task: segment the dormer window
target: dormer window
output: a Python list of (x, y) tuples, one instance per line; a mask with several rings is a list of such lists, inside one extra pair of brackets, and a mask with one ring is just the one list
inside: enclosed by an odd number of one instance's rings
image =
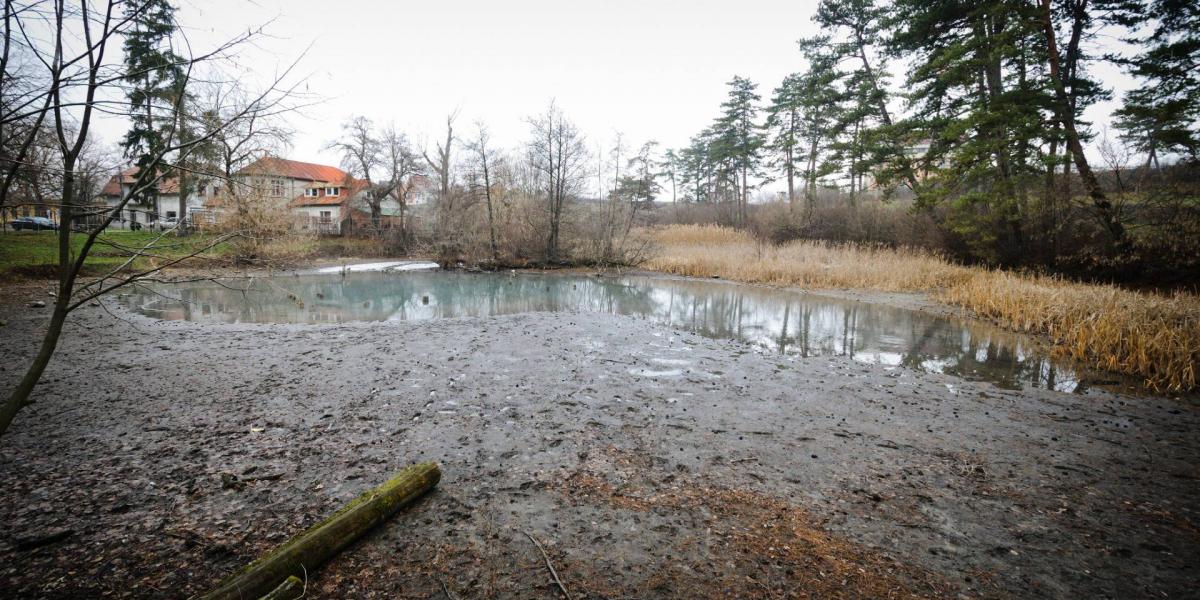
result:
[(305, 197), (317, 197), (319, 194), (319, 188), (306, 188), (305, 193)]
[(340, 188), (334, 187), (325, 187), (325, 196), (340, 196)]

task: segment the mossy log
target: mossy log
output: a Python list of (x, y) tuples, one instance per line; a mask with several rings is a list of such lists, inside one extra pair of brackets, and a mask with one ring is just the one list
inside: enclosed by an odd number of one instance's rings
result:
[(293, 575), (288, 577), (285, 581), (269, 593), (258, 600), (296, 600), (302, 596), (304, 592), (304, 583), (300, 578)]
[(288, 541), (222, 582), (216, 589), (201, 597), (204, 600), (240, 600), (257, 599), (271, 592), (290, 576), (305, 577), (358, 538), (436, 485), (440, 478), (440, 471), (437, 463), (422, 463), (408, 467), (379, 487), (364, 493), (328, 518)]

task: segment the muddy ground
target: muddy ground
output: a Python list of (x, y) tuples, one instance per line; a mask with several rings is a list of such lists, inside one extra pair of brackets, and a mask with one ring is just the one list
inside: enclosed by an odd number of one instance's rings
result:
[[(1196, 598), (1200, 546), (1200, 413), (1193, 402), (1095, 392), (1083, 397), (1039, 390), (1009, 391), (943, 376), (827, 358), (791, 360), (626, 317), (567, 313), (341, 326), (211, 325), (157, 321), (90, 306), (77, 314), (34, 399), (0, 444), (0, 598), (188, 598), (413, 461), (438, 460), (444, 473), (439, 488), (308, 578), (308, 598), (554, 598), (559, 593), (530, 535), (534, 536), (575, 598), (823, 597)], [(42, 283), (8, 287), (0, 297), (0, 388), (9, 389), (34, 351), (48, 311), (26, 306), (50, 288)]]

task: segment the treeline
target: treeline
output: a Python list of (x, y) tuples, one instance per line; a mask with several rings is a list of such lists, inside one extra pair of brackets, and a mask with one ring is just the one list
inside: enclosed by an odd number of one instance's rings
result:
[[(1152, 271), (1194, 273), (1200, 242), (1198, 166), (1200, 142), (1200, 4), (1167, 0), (998, 0), (966, 3), (946, 0), (822, 0), (814, 18), (823, 34), (798, 42), (808, 68), (786, 77), (764, 102), (753, 82), (735, 76), (719, 116), (683, 149), (666, 151), (665, 170), (682, 200), (724, 207), (707, 213), (732, 224), (751, 225), (751, 212), (770, 213), (772, 222), (755, 224), (775, 237), (855, 238), (858, 227), (863, 203), (892, 202), (871, 209), (876, 220), (881, 211), (925, 239), (895, 238), (884, 242), (929, 244), (969, 261), (1012, 266), (1037, 266), (1106, 277), (1131, 277)], [(1121, 98), (1109, 131), (1083, 119), (1083, 111), (1113, 94), (1093, 73), (1102, 62), (1119, 66), (1136, 79), (1136, 87)], [(784, 181), (789, 212), (754, 210), (750, 202), (754, 190), (768, 181)], [(1099, 36), (1123, 39), (1123, 51), (1096, 49)], [(1097, 147), (1101, 165), (1090, 159), (1086, 148)], [(894, 82), (890, 74), (900, 68), (908, 75)]]
[(345, 120), (341, 135), (326, 146), (340, 154), (344, 170), (367, 184), (356, 197), (357, 208), (370, 215), (369, 227), (360, 227), (358, 233), (379, 237), (398, 252), (433, 254), (443, 263), (467, 262), (500, 265), (556, 264), (628, 264), (639, 260), (647, 247), (633, 233), (661, 189), (653, 141), (632, 150), (620, 134), (609, 150), (593, 149), (585, 135), (553, 101), (543, 112), (526, 118), (527, 140), (509, 149), (494, 144), (487, 125), (478, 121), (465, 128), (455, 112), (446, 118), (443, 131), (428, 148), (418, 149), (406, 134), (362, 115)]

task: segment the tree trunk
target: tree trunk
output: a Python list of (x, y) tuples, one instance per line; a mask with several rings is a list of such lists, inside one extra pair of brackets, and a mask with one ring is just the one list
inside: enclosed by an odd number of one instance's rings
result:
[(810, 214), (815, 206), (816, 181), (817, 177), (816, 170), (818, 145), (819, 141), (817, 137), (811, 139), (808, 160), (808, 167), (806, 175), (806, 198), (807, 210)]
[(741, 187), (740, 218), (741, 225), (745, 225), (748, 221), (748, 167), (744, 163), (741, 170)]
[(786, 153), (787, 164), (786, 169), (789, 209), (793, 212), (795, 211), (796, 197), (795, 193), (794, 178), (793, 151), (789, 147)]
[(29, 397), (55, 352), (69, 310), (75, 275), (71, 255), (70, 235), (73, 216), (73, 195), (75, 191), (74, 171), (75, 159), (69, 156), (64, 162), (63, 201), (60, 209), (58, 239), (59, 263), (59, 286), (51, 318), (37, 355), (16, 387), (0, 408), (0, 436), (4, 435), (19, 411), (29, 403)]
[(1098, 214), (1099, 219), (1109, 233), (1117, 247), (1123, 250), (1128, 249), (1128, 240), (1126, 231), (1116, 217), (1112, 204), (1107, 198), (1087, 161), (1075, 124), (1074, 115), (1060, 75), (1058, 54), (1051, 12), (1050, 0), (1041, 0), (1043, 24), (1046, 38), (1050, 72), (1056, 98), (1055, 109), (1058, 119), (1064, 128), (1067, 148), (1071, 152), (1075, 166)]
[(29, 403), (29, 397), (55, 352), (67, 314), (69, 298), (60, 294), (55, 303), (48, 328), (44, 335), (40, 349), (34, 360), (16, 387), (5, 402), (0, 408), (0, 436), (3, 436), (19, 411)]
[(490, 175), (486, 155), (483, 158), (483, 169), (485, 192), (485, 198), (487, 206), (487, 214), (490, 238), (490, 246), (493, 262), (498, 261), (498, 251), (496, 237), (496, 230), (494, 222), (494, 217), (493, 204), (491, 194)]
[[(865, 51), (866, 44), (862, 36), (862, 31), (855, 29), (855, 36), (856, 43), (864, 70), (870, 82), (871, 88), (876, 100), (881, 119), (886, 126), (890, 127), (894, 124), (887, 108), (885, 95), (880, 90), (876, 76)], [(906, 179), (915, 195), (917, 188), (917, 180), (911, 168), (906, 164), (904, 168)], [(900, 159), (907, 163), (907, 158), (902, 152)]]
[(406, 253), (408, 249), (407, 244), (408, 238), (406, 217), (407, 203), (407, 199), (402, 197), (399, 203), (399, 225), (401, 242)]

